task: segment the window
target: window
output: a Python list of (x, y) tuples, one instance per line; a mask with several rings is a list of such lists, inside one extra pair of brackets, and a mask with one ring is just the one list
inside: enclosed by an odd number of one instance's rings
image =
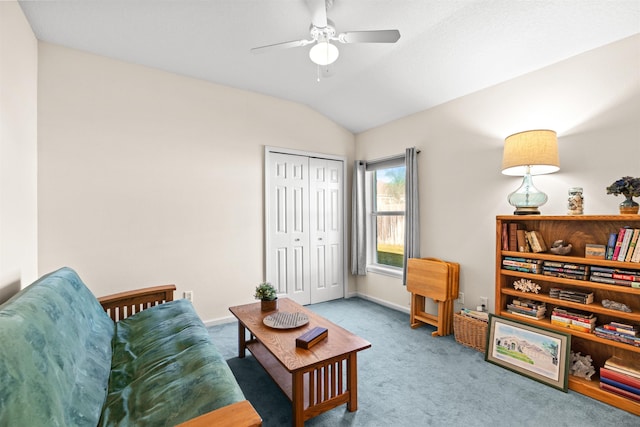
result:
[(403, 263), (405, 228), (405, 190), (406, 174), (403, 156), (395, 159), (374, 163), (367, 163), (367, 170), (369, 186), (370, 213), (369, 230), (370, 241), (369, 262), (374, 270), (379, 269), (398, 272), (402, 273)]

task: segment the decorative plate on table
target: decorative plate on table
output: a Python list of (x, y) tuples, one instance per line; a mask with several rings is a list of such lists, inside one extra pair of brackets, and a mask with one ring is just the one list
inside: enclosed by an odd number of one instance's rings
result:
[(266, 316), (263, 320), (263, 323), (267, 326), (278, 329), (290, 329), (299, 327), (304, 325), (308, 323), (309, 319), (307, 315), (301, 312), (292, 313), (279, 311), (279, 312)]

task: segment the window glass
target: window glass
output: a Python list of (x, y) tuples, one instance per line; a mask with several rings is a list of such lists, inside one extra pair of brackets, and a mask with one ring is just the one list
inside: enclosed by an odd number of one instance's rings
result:
[(372, 213), (376, 220), (371, 222), (375, 227), (375, 263), (388, 266), (403, 268), (405, 217), (405, 184), (406, 178), (405, 165), (378, 169), (373, 172), (373, 184), (374, 192)]

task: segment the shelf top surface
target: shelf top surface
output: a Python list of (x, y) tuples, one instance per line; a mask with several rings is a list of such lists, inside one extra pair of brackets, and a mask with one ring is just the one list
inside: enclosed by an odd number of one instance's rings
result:
[(497, 215), (496, 220), (523, 221), (552, 220), (557, 221), (614, 221), (619, 222), (636, 221), (640, 221), (640, 215), (636, 214), (630, 215)]

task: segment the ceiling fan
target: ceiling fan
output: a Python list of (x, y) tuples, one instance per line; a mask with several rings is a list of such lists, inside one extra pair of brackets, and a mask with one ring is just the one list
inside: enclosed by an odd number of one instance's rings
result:
[(350, 43), (395, 43), (400, 37), (400, 32), (396, 30), (352, 31), (337, 34), (333, 22), (327, 18), (327, 11), (333, 4), (334, 0), (305, 0), (311, 12), (310, 39), (304, 39), (257, 47), (250, 50), (254, 53), (262, 53), (276, 50), (306, 46), (310, 44), (314, 44), (309, 53), (311, 61), (322, 66), (328, 65), (336, 61), (339, 55), (339, 51), (335, 44), (337, 42), (345, 44)]

